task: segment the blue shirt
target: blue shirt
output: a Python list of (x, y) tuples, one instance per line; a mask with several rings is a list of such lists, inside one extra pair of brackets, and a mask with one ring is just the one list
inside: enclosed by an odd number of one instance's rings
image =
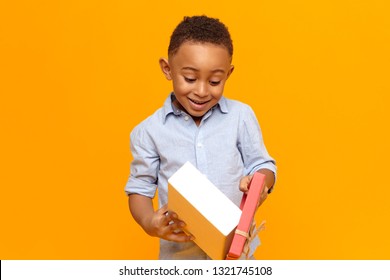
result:
[[(204, 115), (198, 127), (187, 113), (176, 108), (173, 104), (174, 94), (171, 94), (166, 100), (163, 107), (159, 109), (152, 115), (135, 127), (131, 133), (131, 151), (134, 159), (131, 165), (131, 172), (125, 190), (127, 194), (141, 194), (153, 198), (158, 187), (158, 198), (160, 207), (167, 203), (167, 190), (168, 180), (186, 161), (190, 161), (196, 167), (216, 186), (235, 203), (239, 205), (243, 194), (239, 190), (239, 182), (242, 177), (253, 173), (260, 169), (268, 169), (276, 173), (275, 161), (269, 155), (264, 144), (260, 127), (253, 111), (248, 105), (222, 97), (217, 104)], [(166, 250), (181, 250), (177, 244), (171, 248)], [(160, 258), (162, 252), (160, 247)], [(163, 243), (168, 241), (162, 240)]]

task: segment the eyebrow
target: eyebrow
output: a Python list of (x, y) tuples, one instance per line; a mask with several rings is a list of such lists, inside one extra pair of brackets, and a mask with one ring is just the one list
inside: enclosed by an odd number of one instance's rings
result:
[[(197, 72), (199, 72), (199, 69), (193, 68), (195, 67), (191, 67), (187, 66), (189, 67), (183, 67), (182, 70), (189, 70)], [(220, 73), (224, 73), (226, 72), (222, 69), (217, 69), (210, 71), (213, 73), (222, 72)]]

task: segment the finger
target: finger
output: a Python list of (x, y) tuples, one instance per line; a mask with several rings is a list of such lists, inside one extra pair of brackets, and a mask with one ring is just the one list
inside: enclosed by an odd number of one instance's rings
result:
[(171, 241), (182, 242), (186, 242), (194, 239), (191, 235), (185, 233), (184, 229), (185, 225), (185, 223), (181, 221), (177, 222), (170, 221), (169, 225), (162, 227), (159, 236), (164, 239)]
[(248, 185), (250, 181), (249, 176), (244, 176), (246, 177), (243, 177), (240, 181), (239, 187), (240, 191), (245, 192), (249, 191), (248, 190)]
[(166, 217), (170, 219), (171, 220), (177, 219), (178, 217), (177, 213), (171, 210), (168, 210), (166, 213)]
[(168, 210), (168, 204), (163, 205), (160, 209), (159, 208), (156, 212), (160, 214), (165, 214)]
[(182, 221), (178, 219), (178, 215), (174, 212), (170, 210), (168, 210), (168, 213), (167, 211), (164, 217), (164, 224), (167, 225), (171, 224), (172, 223), (176, 223)]
[(171, 220), (177, 219), (177, 214), (174, 212), (168, 209), (168, 205), (166, 204), (161, 207), (161, 208), (156, 211), (157, 213), (158, 214), (162, 216), (160, 221), (161, 221), (162, 224), (167, 225), (169, 224)]
[(268, 195), (268, 189), (269, 188), (265, 187), (262, 194), (259, 202), (259, 206), (267, 199)]
[(195, 239), (194, 238), (192, 235), (187, 235), (187, 234), (183, 232), (178, 232), (180, 233), (171, 233), (166, 236), (168, 240), (178, 242), (188, 242)]
[(239, 189), (240, 191), (246, 193), (248, 190), (247, 186), (245, 185), (240, 184)]
[(186, 224), (183, 221), (179, 220), (172, 220), (167, 227), (168, 232), (171, 232), (180, 231), (185, 228)]

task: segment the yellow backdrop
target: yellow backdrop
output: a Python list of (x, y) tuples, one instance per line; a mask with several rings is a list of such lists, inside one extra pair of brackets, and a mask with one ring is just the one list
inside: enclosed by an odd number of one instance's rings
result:
[(390, 184), (388, 170), (389, 146), (390, 8), (387, 0), (269, 1), (127, 1), (123, 0), (101, 1), (81, 0), (61, 1), (21, 1), (1, 0), (0, 5), (0, 134), (1, 186), (0, 207), (1, 222), (0, 239), (0, 259), (153, 259), (157, 257), (157, 239), (147, 236), (130, 217), (123, 189), (127, 179), (131, 157), (129, 149), (129, 134), (133, 127), (161, 106), (171, 88), (159, 70), (158, 59), (165, 56), (171, 32), (184, 15), (206, 14), (220, 19), (229, 26), (234, 41), (235, 53), (233, 60), (235, 70), (226, 87), (225, 96), (251, 104), (260, 121), (268, 150), (277, 161), (279, 171), (276, 189), (262, 207), (256, 218), (267, 220), (267, 228), (261, 235), (263, 243), (255, 256), (260, 259), (390, 259)]

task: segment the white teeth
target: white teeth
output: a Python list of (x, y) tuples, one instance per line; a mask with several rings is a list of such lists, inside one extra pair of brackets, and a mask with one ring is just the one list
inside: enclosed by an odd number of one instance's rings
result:
[(199, 102), (191, 99), (189, 100), (196, 104), (202, 104), (207, 103), (207, 101), (205, 102)]

